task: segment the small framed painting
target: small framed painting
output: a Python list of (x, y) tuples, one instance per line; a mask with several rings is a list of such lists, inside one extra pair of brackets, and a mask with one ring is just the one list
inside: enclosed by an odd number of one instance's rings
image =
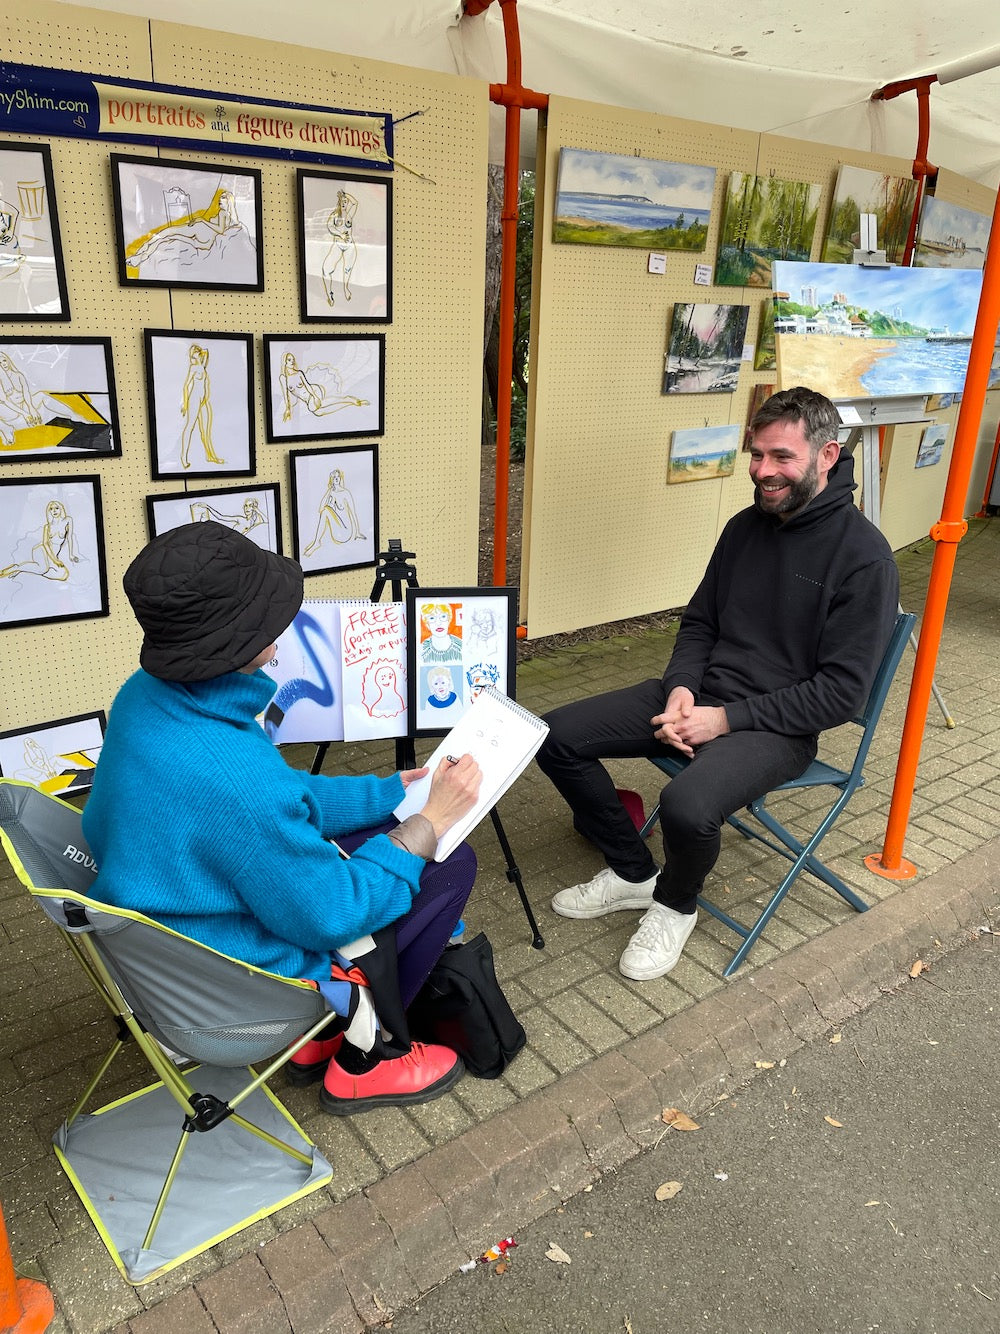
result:
[(378, 550), (377, 446), (365, 445), (330, 449), (302, 450), (289, 452), (293, 546), (293, 554), (306, 575), (375, 566)]
[(151, 539), (163, 532), (194, 522), (215, 521), (248, 537), (263, 549), (281, 554), (281, 523), (278, 484), (256, 484), (248, 487), (235, 487), (146, 496), (146, 503), (149, 532)]
[(70, 315), (49, 145), (0, 141), (0, 319), (7, 321), (69, 321)]
[(106, 726), (106, 715), (101, 711), (16, 729), (0, 733), (0, 775), (7, 778), (29, 782), (46, 792), (60, 797), (88, 790), (92, 786), (94, 770), (102, 747)]
[(336, 437), (381, 436), (384, 430), (384, 335), (263, 335), (265, 387), (265, 415), (267, 438), (271, 443), (294, 442)]
[(392, 240), (392, 180), (298, 169), (297, 176), (299, 269), (301, 318), (303, 322), (336, 321), (390, 322), (391, 316)]
[(0, 479), (0, 628), (102, 616), (109, 612), (103, 533), (100, 478), (96, 476), (61, 476), (31, 479)]
[(950, 423), (933, 423), (924, 429), (917, 449), (914, 467), (921, 468), (936, 465), (941, 462), (944, 449), (950, 434)]
[(264, 286), (261, 244), (261, 173), (258, 169), (112, 154), (111, 164), (119, 275), (121, 285), (259, 291)]
[(738, 424), (679, 430), (672, 432), (667, 479), (669, 484), (722, 478), (730, 476), (734, 473), (736, 456), (740, 449), (742, 429)]
[(49, 340), (26, 337), (0, 337), (0, 462), (27, 462), (40, 460), (121, 456), (121, 448), (110, 338), (66, 337)]
[(515, 654), (517, 589), (504, 587), (469, 588), (406, 588), (408, 714), (413, 735), (436, 735), (448, 732), (483, 687), (489, 685), (513, 699), (515, 692)]
[(145, 329), (144, 334), (152, 477), (157, 480), (184, 477), (252, 476), (255, 471), (255, 418), (252, 391), (252, 339), (250, 334)]

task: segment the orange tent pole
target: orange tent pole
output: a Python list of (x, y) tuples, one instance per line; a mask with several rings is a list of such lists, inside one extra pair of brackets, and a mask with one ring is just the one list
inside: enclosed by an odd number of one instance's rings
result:
[[(519, 204), (520, 111), (522, 107), (542, 109), (548, 105), (548, 97), (523, 87), (521, 80), (521, 52), (516, 0), (499, 0), (503, 19), (507, 64), (507, 79), (504, 84), (490, 84), (490, 100), (505, 107), (504, 186), (501, 220), (501, 273), (498, 309), (499, 337), (494, 517), (493, 582), (497, 587), (506, 584), (510, 451), (511, 391), (513, 361), (517, 227)], [(464, 0), (464, 12), (473, 17), (486, 11), (493, 0)]]
[(869, 869), (893, 879), (914, 876), (916, 868), (902, 858), (903, 841), (909, 817), (929, 699), (958, 546), (968, 527), (963, 515), (984, 406), (996, 333), (1000, 322), (1000, 197), (998, 193), (984, 265), (981, 296), (973, 336), (963, 394), (957, 421), (955, 442), (939, 521), (932, 528), (929, 535), (936, 542), (926, 598), (882, 855), (874, 854), (864, 860)]
[(54, 1303), (49, 1289), (42, 1283), (28, 1279), (16, 1279), (11, 1258), (10, 1248), (2, 1211), (0, 1206), (0, 1334), (38, 1334), (47, 1329), (54, 1315)]

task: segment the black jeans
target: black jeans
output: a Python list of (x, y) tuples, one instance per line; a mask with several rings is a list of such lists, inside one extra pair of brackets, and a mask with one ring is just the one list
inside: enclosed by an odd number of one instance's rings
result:
[[(623, 879), (637, 883), (656, 874), (656, 862), (615, 793), (615, 784), (600, 759), (658, 757), (673, 749), (655, 739), (650, 719), (664, 710), (666, 699), (661, 680), (652, 680), (563, 706), (545, 716), (551, 730), (537, 755), (538, 764), (571, 807), (575, 829), (595, 844), (612, 868)], [(659, 802), (665, 861), (654, 891), (655, 900), (680, 911), (692, 911), (704, 878), (717, 861), (721, 845), (721, 827), (727, 817), (781, 783), (801, 774), (816, 755), (817, 739), (813, 736), (786, 736), (759, 731), (739, 731), (722, 736), (697, 748), (692, 763), (662, 789)], [(718, 701), (698, 698), (699, 705)]]

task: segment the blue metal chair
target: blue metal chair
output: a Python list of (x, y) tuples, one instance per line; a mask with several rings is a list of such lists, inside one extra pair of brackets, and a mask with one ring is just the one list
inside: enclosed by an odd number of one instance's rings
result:
[[(727, 978), (740, 966), (801, 872), (807, 871), (836, 892), (860, 913), (870, 906), (816, 856), (816, 850), (858, 788), (864, 785), (863, 771), (878, 720), (915, 621), (915, 615), (900, 611), (864, 708), (851, 721), (862, 730), (851, 768), (843, 771), (817, 759), (799, 777), (781, 784), (774, 792), (828, 786), (836, 790), (836, 799), (812, 835), (802, 844), (766, 807), (769, 792), (749, 803), (745, 811), (773, 836), (773, 840), (747, 824), (740, 814), (728, 817), (728, 823), (745, 837), (755, 839), (788, 860), (792, 864), (754, 923), (747, 927), (700, 895), (698, 905), (741, 937), (743, 942), (724, 971)], [(685, 756), (671, 755), (651, 760), (661, 772), (672, 778), (690, 763)], [(643, 837), (648, 836), (660, 816), (656, 805), (640, 830)]]

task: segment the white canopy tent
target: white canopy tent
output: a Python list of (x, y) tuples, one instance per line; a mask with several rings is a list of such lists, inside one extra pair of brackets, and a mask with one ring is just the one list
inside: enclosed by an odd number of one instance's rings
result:
[[(518, 0), (523, 85), (538, 91), (746, 129), (913, 158), (918, 119), (913, 93), (889, 102), (870, 102), (872, 92), (890, 81), (941, 72), (931, 94), (930, 161), (995, 188), (1000, 177), (1000, 12), (996, 0), (968, 0), (951, 14), (932, 0), (877, 0), (870, 5), (833, 6), (821, 0), (786, 0), (769, 8), (751, 4), (667, 5), (661, 0)], [(94, 7), (500, 82), (507, 78), (500, 4), (478, 17), (463, 17), (460, 0), (361, 0), (319, 4), (312, 0), (218, 0), (207, 10), (200, 0), (95, 0)], [(528, 165), (533, 154), (533, 116), (526, 115), (521, 147)], [(502, 146), (499, 111), (491, 152), (500, 161)], [(994, 66), (948, 83), (944, 78), (984, 64)]]

